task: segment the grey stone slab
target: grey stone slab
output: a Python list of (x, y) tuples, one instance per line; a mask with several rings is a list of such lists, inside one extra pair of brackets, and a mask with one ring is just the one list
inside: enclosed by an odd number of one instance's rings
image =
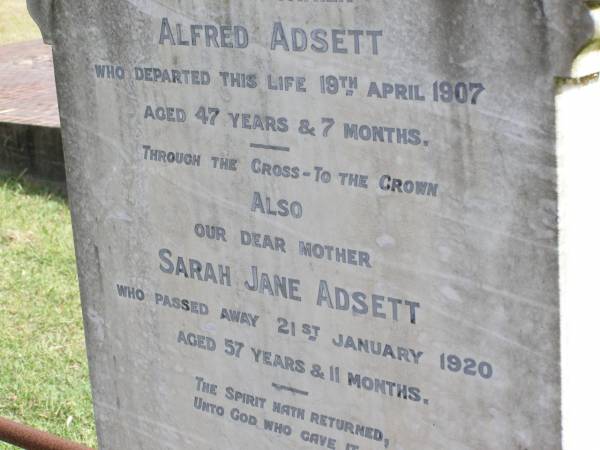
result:
[(29, 4), (53, 47), (98, 433), (103, 449), (302, 449), (307, 448), (425, 450), (561, 449), (557, 203), (554, 110), (554, 76), (568, 74), (571, 59), (591, 31), (585, 8), (578, 1), (362, 0), (332, 2), (296, 1), (56, 0)]

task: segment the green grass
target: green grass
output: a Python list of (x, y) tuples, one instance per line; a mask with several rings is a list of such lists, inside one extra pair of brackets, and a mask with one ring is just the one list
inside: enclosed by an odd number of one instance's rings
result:
[(0, 0), (0, 45), (11, 43), (36, 39), (41, 39), (41, 35), (37, 26), (28, 13), (26, 5), (26, 0)]
[[(65, 199), (44, 189), (34, 187), (24, 181), (0, 176), (0, 415), (90, 446), (96, 445), (90, 390), (69, 211)], [(0, 444), (0, 449), (12, 448), (5, 444)]]

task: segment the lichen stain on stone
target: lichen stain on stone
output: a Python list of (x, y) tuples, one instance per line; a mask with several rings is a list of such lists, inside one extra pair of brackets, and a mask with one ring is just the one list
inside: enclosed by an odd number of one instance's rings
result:
[(100, 254), (98, 245), (94, 245), (94, 259), (96, 264), (98, 277), (98, 285), (100, 293), (102, 294), (104, 293), (103, 288), (103, 284), (102, 267), (100, 259)]
[(559, 89), (570, 86), (584, 86), (600, 81), (600, 72), (582, 77), (573, 78), (569, 77), (556, 77), (556, 85), (557, 89)]
[(546, 17), (544, 2), (543, 0), (535, 0), (535, 4), (536, 6), (539, 10), (542, 16)]

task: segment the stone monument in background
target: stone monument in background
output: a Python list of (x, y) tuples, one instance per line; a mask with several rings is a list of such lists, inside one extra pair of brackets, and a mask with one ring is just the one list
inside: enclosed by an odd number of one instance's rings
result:
[(554, 76), (567, 74), (572, 57), (589, 32), (584, 5), (572, 0), (525, 1), (371, 0), (306, 1), (40, 0), (28, 3), (53, 49), (98, 433), (102, 449), (142, 449), (551, 450), (561, 449), (557, 199), (554, 118)]

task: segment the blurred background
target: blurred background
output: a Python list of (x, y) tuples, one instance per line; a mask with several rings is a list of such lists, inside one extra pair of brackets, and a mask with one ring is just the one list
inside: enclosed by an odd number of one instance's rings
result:
[(37, 39), (41, 39), (40, 33), (35, 24), (31, 19), (28, 14), (25, 0), (0, 0), (0, 43), (5, 44)]
[[(50, 48), (42, 43), (39, 30), (28, 14), (25, 0), (0, 0), (0, 416), (17, 421), (90, 446), (96, 446), (94, 425), (70, 218), (66, 196), (58, 114)], [(0, 449), (13, 448), (0, 442)]]

